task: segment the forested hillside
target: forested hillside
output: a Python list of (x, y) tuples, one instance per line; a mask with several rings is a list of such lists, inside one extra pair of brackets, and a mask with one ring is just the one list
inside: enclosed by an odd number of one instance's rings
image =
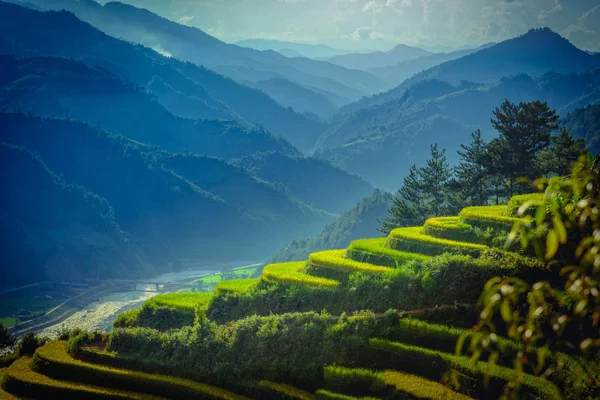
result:
[(50, 277), (69, 279), (93, 278), (100, 275), (108, 277), (125, 276), (156, 271), (156, 267), (137, 241), (122, 230), (116, 221), (114, 209), (107, 200), (86, 188), (75, 184), (52, 172), (39, 157), (24, 148), (2, 143), (6, 138), (4, 132), (0, 140), (0, 165), (3, 172), (0, 176), (2, 194), (0, 204), (3, 212), (0, 227), (2, 238), (2, 264), (14, 268), (0, 268), (0, 276), (3, 288), (44, 280)]
[(590, 150), (594, 153), (600, 153), (600, 105), (596, 104), (590, 104), (588, 106), (574, 110), (568, 114), (563, 118), (562, 123), (566, 128), (570, 129), (574, 135), (585, 139), (588, 144), (589, 142)]
[(392, 196), (388, 193), (377, 190), (362, 200), (355, 206), (347, 210), (325, 227), (316, 235), (309, 237), (298, 237), (277, 252), (272, 258), (272, 262), (279, 262), (290, 261), (307, 258), (310, 253), (320, 250), (333, 249), (341, 247), (353, 240), (365, 237), (371, 237), (379, 234), (380, 220), (384, 220), (388, 215), (388, 211), (391, 205)]
[[(180, 258), (202, 257), (208, 259), (223, 257), (233, 243), (223, 239), (231, 235), (238, 236), (248, 231), (254, 232), (243, 246), (235, 245), (237, 257), (265, 257), (278, 246), (268, 242), (283, 244), (295, 237), (298, 231), (314, 232), (329, 218), (322, 212), (305, 205), (290, 195), (219, 159), (188, 154), (170, 154), (155, 146), (144, 145), (121, 136), (112, 135), (78, 122), (38, 118), (16, 113), (1, 113), (0, 118), (0, 141), (24, 147), (37, 153), (53, 173), (60, 174), (67, 182), (81, 185), (105, 199), (115, 222), (161, 266)], [(39, 205), (36, 209), (48, 218), (52, 218), (53, 209), (44, 205), (45, 198), (35, 185), (29, 190), (20, 192), (16, 200), (25, 203), (35, 198)], [(39, 231), (58, 240), (69, 242), (69, 233)]]
[(241, 166), (265, 180), (282, 186), (295, 197), (316, 208), (337, 214), (355, 205), (357, 200), (369, 195), (374, 188), (362, 178), (347, 173), (340, 169), (333, 167), (326, 161), (310, 157), (305, 158), (278, 152), (259, 153), (233, 160), (234, 164)]
[[(259, 151), (277, 150), (290, 154), (298, 154), (297, 150), (287, 142), (259, 128), (247, 128), (235, 122), (211, 120), (192, 120), (175, 116), (143, 89), (130, 82), (124, 80), (100, 67), (90, 67), (83, 63), (69, 59), (53, 57), (19, 58), (12, 56), (0, 56), (4, 68), (0, 73), (0, 106), (6, 109), (19, 109), (43, 116), (74, 118), (145, 143), (158, 145), (172, 151), (191, 151), (224, 158), (237, 157)], [(228, 146), (223, 146), (224, 139), (228, 141)]]
[[(190, 118), (222, 118), (225, 112), (253, 124), (260, 124), (273, 133), (281, 136), (302, 148), (310, 148), (324, 126), (321, 122), (306, 118), (282, 106), (265, 94), (237, 83), (202, 67), (163, 56), (153, 50), (110, 37), (67, 12), (41, 12), (0, 1), (0, 53), (28, 56), (48, 55), (74, 58), (87, 64), (101, 67), (144, 88), (157, 89), (157, 99), (164, 102), (173, 114)], [(197, 109), (190, 107), (190, 103), (205, 105)], [(28, 26), (36, 26), (36, 30), (29, 30)]]
[(273, 51), (262, 51), (227, 44), (198, 29), (178, 24), (145, 10), (118, 2), (109, 2), (103, 6), (92, 0), (34, 0), (31, 2), (48, 9), (64, 9), (74, 12), (78, 17), (111, 35), (158, 50), (164, 54), (205, 66), (236, 80), (253, 82), (281, 77), (308, 88), (312, 86), (319, 87), (345, 99), (346, 103), (356, 100), (366, 94), (372, 94), (382, 88), (379, 79), (366, 72), (350, 70), (333, 64), (304, 58), (291, 59)]
[(512, 101), (531, 101), (537, 99), (546, 101), (564, 117), (574, 109), (595, 101), (599, 94), (600, 80), (600, 69), (579, 74), (559, 74), (552, 72), (535, 78), (525, 75), (503, 78), (492, 84), (463, 83), (457, 86), (438, 80), (423, 80), (406, 89), (399, 97), (381, 104), (361, 109), (344, 118), (337, 120), (320, 138), (316, 155), (330, 161), (335, 165), (364, 177), (370, 182), (392, 190), (397, 187), (400, 179), (412, 164), (417, 163), (427, 155), (429, 143), (437, 143), (448, 151), (451, 162), (456, 162), (455, 152), (461, 144), (468, 141), (471, 131), (478, 128), (482, 130), (486, 138), (491, 138), (490, 110), (505, 99)]
[[(361, 108), (365, 108), (397, 99), (409, 88), (420, 81), (434, 79), (448, 82), (454, 85), (460, 84), (464, 81), (480, 83), (490, 83), (502, 78), (522, 74), (526, 74), (535, 77), (548, 72), (553, 72), (562, 74), (586, 72), (600, 67), (600, 56), (590, 54), (577, 48), (566, 39), (547, 28), (531, 30), (524, 34), (502, 42), (482, 46), (474, 51), (467, 50), (467, 54), (459, 53), (459, 57), (429, 65), (423, 70), (415, 71), (415, 75), (397, 84), (393, 89), (361, 100), (344, 108), (338, 113), (342, 116)], [(555, 54), (562, 54), (556, 58)]]

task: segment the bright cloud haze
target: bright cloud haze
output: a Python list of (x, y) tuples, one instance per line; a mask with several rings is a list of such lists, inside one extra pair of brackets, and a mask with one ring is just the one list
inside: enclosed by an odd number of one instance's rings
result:
[(167, 0), (122, 0), (127, 3), (148, 9), (174, 21), (197, 27), (216, 37), (228, 42), (254, 38), (259, 38), (301, 42), (318, 42), (351, 49), (371, 48), (376, 49), (387, 49), (398, 43), (411, 45), (460, 47), (478, 45), (493, 41), (501, 41), (525, 32), (532, 28), (547, 26), (566, 37), (579, 47), (590, 51), (600, 51), (600, 2), (596, 0)]

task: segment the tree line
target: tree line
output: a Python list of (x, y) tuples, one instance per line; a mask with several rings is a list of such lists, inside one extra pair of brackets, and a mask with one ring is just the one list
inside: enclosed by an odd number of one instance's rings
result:
[(471, 133), (471, 142), (467, 145), (463, 144), (458, 152), (460, 162), (455, 168), (450, 166), (444, 149), (439, 149), (437, 144), (431, 145), (431, 156), (421, 168), (413, 165), (393, 199), (388, 218), (383, 221), (380, 231), (387, 234), (396, 227), (421, 225), (429, 217), (457, 214), (466, 205), (479, 205), (498, 204), (514, 195), (531, 192), (533, 188), (524, 182), (523, 178), (532, 180), (538, 177), (565, 176), (569, 174), (571, 166), (586, 149), (585, 139), (575, 138), (567, 128), (557, 126), (559, 117), (555, 110), (549, 108), (547, 103), (538, 100), (516, 104), (506, 100), (493, 111), (492, 125), (499, 135), (489, 142), (485, 142), (479, 129)]

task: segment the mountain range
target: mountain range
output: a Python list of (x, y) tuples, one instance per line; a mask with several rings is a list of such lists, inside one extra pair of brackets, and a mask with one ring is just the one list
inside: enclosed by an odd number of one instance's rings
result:
[[(221, 118), (225, 115), (247, 124), (260, 124), (273, 133), (279, 135), (301, 148), (309, 148), (325, 126), (322, 122), (298, 114), (288, 108), (284, 108), (269, 96), (258, 90), (252, 89), (199, 66), (163, 56), (153, 50), (110, 37), (67, 12), (40, 12), (0, 1), (0, 53), (26, 56), (49, 55), (73, 58), (94, 66), (99, 66), (146, 89), (166, 105), (173, 114), (191, 119), (212, 118)], [(28, 26), (36, 26), (36, 30), (30, 30)]]
[[(447, 150), (450, 162), (457, 162), (456, 152), (461, 144), (467, 144), (470, 140), (470, 132), (481, 128), (487, 141), (495, 137), (489, 120), (493, 117), (492, 111), (506, 99), (514, 102), (540, 100), (545, 101), (562, 116), (580, 107), (600, 101), (600, 68), (590, 72), (579, 74), (561, 74), (550, 72), (536, 78), (524, 74), (502, 79), (488, 84), (464, 82), (456, 86), (440, 80), (423, 80), (406, 89), (400, 97), (383, 103), (360, 109), (337, 121), (321, 136), (316, 156), (328, 160), (333, 164), (363, 177), (378, 186), (393, 190), (398, 188), (404, 175), (413, 164), (422, 164), (428, 157), (429, 145), (435, 143)], [(574, 132), (582, 136), (591, 136), (584, 133)]]
[(329, 58), (328, 61), (334, 64), (342, 66), (351, 69), (357, 69), (367, 71), (373, 69), (389, 67), (394, 65), (423, 57), (431, 56), (433, 53), (419, 48), (407, 46), (403, 44), (399, 44), (392, 49), (386, 52), (379, 51), (363, 54), (357, 53), (341, 55)]
[(247, 39), (235, 42), (234, 44), (238, 46), (251, 48), (262, 51), (269, 50), (276, 51), (289, 57), (291, 56), (312, 58), (315, 59), (324, 59), (345, 54), (349, 54), (354, 51), (339, 49), (328, 46), (324, 44), (310, 44), (276, 40), (260, 39)]
[(58, 10), (63, 9), (71, 11), (79, 18), (93, 25), (106, 33), (153, 49), (167, 56), (202, 65), (236, 80), (256, 82), (276, 78), (283, 78), (309, 89), (316, 87), (323, 89), (345, 99), (346, 103), (356, 100), (365, 95), (376, 93), (384, 87), (379, 79), (364, 71), (350, 70), (330, 63), (304, 58), (288, 58), (274, 51), (260, 51), (250, 48), (227, 44), (196, 28), (181, 25), (140, 8), (117, 2), (108, 2), (103, 6), (92, 0), (27, 0), (41, 8)]
[[(105, 199), (103, 203), (110, 212), (99, 210), (100, 215), (113, 215), (116, 226), (123, 230), (133, 243), (140, 246), (156, 266), (176, 259), (201, 258), (208, 260), (221, 257), (234, 249), (236, 257), (264, 257), (272, 251), (268, 241), (276, 241), (281, 245), (295, 236), (298, 231), (313, 232), (331, 218), (328, 214), (308, 206), (291, 196), (288, 192), (220, 159), (186, 153), (175, 154), (91, 127), (81, 122), (35, 117), (13, 112), (0, 114), (0, 142), (23, 147), (37, 154), (49, 171), (61, 177), (66, 184), (75, 184)], [(28, 182), (33, 188), (11, 193), (11, 203), (3, 203), (2, 209), (12, 220), (12, 225), (22, 226), (19, 231), (35, 249), (45, 249), (41, 239), (50, 235), (52, 242), (77, 240), (69, 235), (80, 235), (76, 231), (56, 232), (50, 229), (41, 236), (30, 236), (26, 214), (12, 208), (20, 204), (24, 207), (34, 199), (41, 204), (36, 208), (41, 220), (55, 219), (53, 202), (45, 206), (44, 190)], [(70, 226), (88, 226), (88, 213), (72, 211), (67, 220)], [(240, 244), (226, 238), (243, 236), (246, 231), (254, 232)], [(15, 179), (19, 179), (21, 170), (8, 166), (4, 171), (15, 171)]]

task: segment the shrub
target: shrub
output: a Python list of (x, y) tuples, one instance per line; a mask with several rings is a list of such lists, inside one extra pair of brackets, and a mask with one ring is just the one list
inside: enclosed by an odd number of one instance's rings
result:
[(19, 342), (17, 348), (17, 352), (19, 356), (31, 355), (35, 352), (37, 348), (43, 345), (47, 342), (48, 338), (40, 338), (33, 332), (27, 332)]
[(313, 394), (289, 385), (280, 383), (273, 382), (265, 380), (262, 380), (258, 382), (259, 387), (265, 388), (277, 394), (278, 398), (283, 399), (313, 400), (317, 397)]
[(259, 283), (260, 279), (258, 278), (251, 278), (247, 279), (240, 279), (230, 280), (219, 282), (216, 286), (216, 290), (235, 292), (242, 293), (247, 291)]
[(34, 358), (34, 367), (47, 375), (59, 379), (66, 379), (87, 384), (97, 384), (105, 386), (155, 395), (176, 399), (187, 399), (192, 398), (213, 399), (242, 400), (247, 398), (222, 389), (198, 382), (156, 374), (149, 374), (141, 372), (108, 367), (86, 363), (71, 357), (67, 354), (67, 344), (62, 341), (53, 341), (38, 349)]
[(154, 297), (145, 302), (140, 310), (132, 310), (119, 315), (113, 324), (114, 328), (137, 327), (135, 326), (148, 327), (163, 330), (174, 329), (192, 325), (194, 321), (196, 311), (200, 310), (203, 312), (207, 309), (213, 293), (192, 292), (186, 293), (175, 293), (161, 294)]
[(426, 235), (423, 231), (423, 227), (411, 227), (409, 228), (398, 228), (393, 230), (390, 234), (385, 246), (395, 249), (410, 252), (415, 252), (430, 255), (440, 255), (446, 252), (455, 251), (476, 255), (489, 248), (484, 245), (444, 239)]
[(364, 262), (372, 264), (398, 268), (408, 262), (415, 260), (421, 261), (428, 260), (429, 256), (416, 253), (403, 252), (385, 246), (386, 238), (375, 238), (371, 239), (360, 239), (351, 242), (347, 252), (347, 257), (357, 261)]
[(431, 381), (415, 375), (412, 375), (397, 371), (385, 370), (384, 375), (386, 384), (395, 386), (394, 387), (399, 391), (407, 394), (412, 397), (420, 399), (430, 399), (435, 400), (439, 399), (458, 400), (468, 400), (471, 398), (453, 391), (447, 387), (439, 383)]
[(544, 193), (531, 193), (529, 194), (515, 195), (510, 199), (508, 203), (508, 207), (507, 211), (509, 215), (516, 215), (517, 210), (524, 204), (531, 201), (531, 206), (534, 211), (537, 206), (544, 204)]
[(345, 257), (345, 250), (328, 250), (310, 254), (309, 258), (309, 262), (314, 265), (318, 266), (331, 268), (351, 271), (352, 272), (360, 272), (378, 274), (389, 272), (391, 268), (366, 263), (353, 260)]
[(323, 288), (335, 288), (339, 286), (340, 282), (330, 279), (312, 276), (305, 273), (303, 271), (305, 264), (304, 262), (285, 262), (287, 263), (272, 264), (268, 265), (263, 269), (262, 278), (268, 281), (283, 284), (294, 285), (304, 285)]
[(376, 318), (372, 313), (349, 317), (334, 317), (326, 313), (320, 314), (310, 312), (263, 316), (254, 316), (220, 325), (206, 319), (200, 319), (194, 327), (166, 334), (146, 329), (118, 329), (112, 334), (109, 349), (125, 357), (139, 359), (172, 367), (185, 365), (187, 369), (215, 381), (228, 383), (248, 379), (265, 380), (288, 383), (294, 386), (315, 389), (322, 384), (323, 366), (336, 362), (343, 363), (356, 358), (368, 344), (367, 338), (376, 333)]
[[(477, 386), (471, 389), (475, 392), (467, 394), (477, 397), (485, 397), (491, 393), (501, 393), (505, 384), (513, 378), (514, 370), (496, 365), (489, 371), (489, 363), (480, 361), (474, 364), (466, 357), (460, 357), (447, 353), (380, 339), (369, 339), (370, 346), (377, 351), (373, 356), (379, 363), (423, 376), (427, 379), (438, 380), (450, 370), (454, 369), (467, 376), (476, 379)], [(526, 374), (521, 374), (520, 379), (523, 387), (526, 392), (548, 399), (560, 399), (561, 395), (556, 387), (550, 382), (541, 378)], [(488, 388), (484, 388), (483, 381), (487, 373), (490, 379)]]
[(16, 339), (10, 333), (7, 328), (4, 327), (2, 323), (0, 323), (0, 349), (13, 346), (16, 342)]
[(356, 395), (364, 395), (373, 392), (380, 392), (386, 389), (385, 379), (383, 373), (361, 368), (347, 368), (333, 365), (335, 366), (328, 366), (324, 368), (324, 378), (327, 388), (341, 393)]
[[(133, 309), (135, 310), (130, 310), (124, 313), (119, 314), (113, 323), (113, 328), (123, 328), (130, 327), (141, 326), (139, 318), (141, 311), (140, 309)], [(58, 340), (64, 340), (64, 338), (59, 337)]]
[(415, 319), (434, 324), (439, 324), (464, 329), (468, 329), (474, 326), (479, 319), (479, 315), (480, 311), (474, 306), (457, 304), (453, 306), (437, 307), (432, 309), (428, 309), (415, 313), (410, 313), (410, 318)]
[(509, 231), (518, 218), (508, 216), (509, 212), (508, 206), (504, 205), (497, 206), (476, 206), (464, 208), (459, 214), (461, 221), (475, 227), (485, 229), (489, 227), (496, 229), (501, 229)]

